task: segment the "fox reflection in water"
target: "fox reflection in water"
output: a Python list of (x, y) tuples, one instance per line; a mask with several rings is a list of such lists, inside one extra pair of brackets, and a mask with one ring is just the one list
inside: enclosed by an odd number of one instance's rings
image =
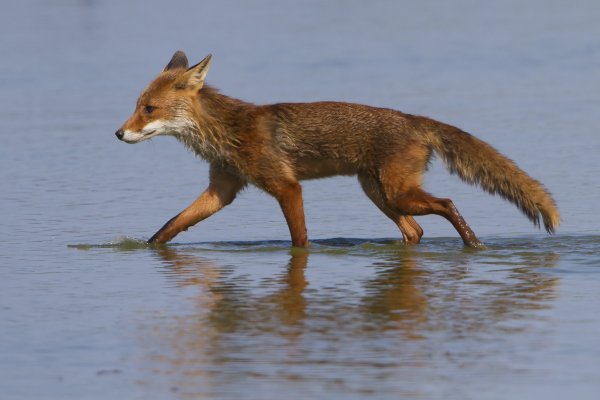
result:
[[(374, 257), (347, 257), (368, 263), (371, 272), (353, 278), (353, 272), (329, 279), (318, 275), (336, 254), (295, 249), (285, 268), (274, 278), (256, 279), (258, 274), (239, 274), (245, 268), (214, 260), (230, 257), (231, 253), (167, 247), (153, 250), (161, 262), (168, 280), (187, 294), (193, 287), (191, 299), (176, 315), (165, 315), (141, 322), (143, 334), (139, 336), (144, 352), (141, 370), (145, 371), (138, 383), (153, 386), (160, 375), (182, 395), (209, 397), (234, 388), (232, 381), (243, 386), (276, 382), (294, 385), (304, 381), (352, 393), (356, 385), (354, 368), (360, 368), (362, 378), (369, 381), (417, 382), (420, 376), (440, 376), (439, 366), (449, 373), (462, 366), (479, 369), (516, 368), (507, 356), (515, 351), (506, 347), (506, 335), (520, 335), (513, 339), (525, 346), (542, 346), (544, 330), (534, 322), (541, 317), (538, 310), (552, 307), (556, 292), (557, 279), (536, 269), (540, 267), (554, 267), (557, 255), (545, 253), (480, 254), (435, 252), (420, 252), (404, 249), (376, 253)], [(251, 263), (256, 253), (235, 252), (235, 259)], [(282, 254), (266, 252), (262, 258), (267, 261)]]
[[(232, 269), (215, 265), (211, 261), (190, 252), (166, 248), (157, 250), (156, 254), (162, 259), (169, 278), (180, 286), (196, 286), (201, 290), (196, 298), (201, 304), (202, 312), (208, 319), (210, 326), (220, 332), (232, 332), (244, 325), (248, 325), (257, 330), (276, 331), (281, 327), (288, 327), (301, 324), (307, 317), (307, 299), (304, 292), (309, 285), (305, 275), (310, 252), (302, 249), (294, 249), (284, 273), (275, 279), (264, 282), (263, 287), (278, 288), (275, 292), (264, 296), (254, 296), (244, 282), (234, 279), (226, 279)], [(425, 271), (418, 268), (415, 260), (404, 257), (393, 262), (393, 267), (378, 271), (374, 279), (365, 283), (367, 296), (358, 296), (346, 302), (340, 299), (342, 292), (334, 290), (329, 293), (321, 293), (310, 299), (311, 308), (314, 312), (308, 316), (309, 319), (320, 319), (324, 316), (329, 324), (346, 324), (349, 318), (369, 331), (382, 323), (382, 318), (389, 322), (407, 321), (403, 329), (410, 333), (421, 318), (427, 302), (420, 288)], [(302, 331), (286, 329), (281, 334), (300, 333)]]
[[(300, 323), (304, 320), (324, 317), (330, 323), (335, 324), (337, 316), (346, 323), (349, 319), (367, 329), (400, 329), (410, 336), (423, 323), (431, 324), (431, 317), (439, 311), (437, 306), (442, 300), (445, 312), (462, 314), (465, 309), (478, 310), (480, 314), (468, 317), (495, 323), (520, 311), (539, 307), (553, 296), (556, 278), (534, 271), (534, 267), (552, 267), (555, 261), (552, 255), (522, 259), (519, 268), (511, 268), (500, 281), (480, 279), (474, 281), (469, 269), (472, 259), (444, 260), (433, 253), (421, 254), (411, 251), (389, 254), (374, 266), (377, 270), (372, 277), (362, 283), (363, 291), (356, 299), (336, 289), (313, 292), (308, 296), (304, 293), (310, 285), (305, 276), (309, 255), (308, 251), (295, 249), (284, 272), (277, 279), (264, 281), (259, 286), (278, 290), (262, 297), (253, 294), (253, 288), (240, 278), (227, 278), (233, 271), (232, 267), (215, 265), (213, 261), (197, 255), (200, 251), (166, 248), (156, 250), (156, 255), (160, 258), (171, 281), (180, 286), (196, 286), (199, 290), (198, 298), (203, 316), (210, 318), (203, 321), (218, 332), (231, 332), (244, 325), (259, 330), (277, 331), (281, 325), (288, 326)], [(485, 258), (483, 263), (503, 265), (502, 258)], [(455, 323), (468, 324), (463, 314)], [(430, 263), (444, 268), (428, 267)], [(514, 260), (505, 264), (514, 266)]]

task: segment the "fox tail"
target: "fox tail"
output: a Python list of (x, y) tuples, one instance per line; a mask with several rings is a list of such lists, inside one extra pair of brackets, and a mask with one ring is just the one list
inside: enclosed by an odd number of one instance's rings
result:
[(516, 205), (534, 224), (539, 227), (541, 217), (547, 232), (552, 234), (559, 225), (561, 218), (555, 202), (541, 183), (529, 176), (515, 165), (511, 160), (503, 156), (490, 145), (459, 129), (452, 126), (428, 119), (428, 128), (427, 143), (429, 147), (433, 148), (442, 160), (451, 174), (456, 174), (464, 181), (472, 185), (478, 185), (484, 190), (493, 195), (497, 194)]

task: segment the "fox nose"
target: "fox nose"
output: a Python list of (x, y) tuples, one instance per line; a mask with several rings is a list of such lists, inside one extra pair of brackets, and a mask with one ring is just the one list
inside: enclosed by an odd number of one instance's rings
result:
[(115, 132), (116, 137), (120, 140), (122, 140), (124, 136), (124, 133), (122, 129), (119, 129), (119, 130)]

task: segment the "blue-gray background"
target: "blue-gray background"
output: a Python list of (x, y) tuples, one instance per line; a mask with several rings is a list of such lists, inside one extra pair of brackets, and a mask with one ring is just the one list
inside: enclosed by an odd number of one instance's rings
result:
[[(280, 398), (294, 390), (298, 398), (364, 397), (487, 398), (562, 398), (567, 394), (590, 399), (600, 388), (598, 236), (600, 94), (600, 6), (592, 1), (296, 1), (40, 1), (5, 1), (0, 16), (0, 192), (2, 240), (0, 250), (0, 396), (10, 398)], [(435, 161), (424, 186), (436, 196), (451, 198), (472, 228), (493, 250), (482, 254), (465, 251), (454, 229), (440, 217), (418, 218), (425, 231), (424, 244), (411, 249), (397, 242), (398, 229), (365, 198), (354, 178), (335, 178), (303, 184), (308, 231), (313, 244), (307, 255), (290, 252), (287, 227), (275, 200), (251, 188), (226, 209), (183, 234), (166, 250), (145, 247), (135, 241), (151, 235), (165, 222), (192, 202), (207, 185), (207, 166), (170, 137), (130, 146), (118, 141), (113, 134), (132, 113), (138, 95), (179, 49), (186, 51), (192, 64), (213, 53), (208, 82), (228, 95), (259, 104), (287, 101), (339, 100), (393, 108), (451, 123), (489, 142), (553, 192), (564, 220), (554, 239), (538, 231), (513, 206), (460, 182)], [(89, 247), (113, 241), (113, 247)]]

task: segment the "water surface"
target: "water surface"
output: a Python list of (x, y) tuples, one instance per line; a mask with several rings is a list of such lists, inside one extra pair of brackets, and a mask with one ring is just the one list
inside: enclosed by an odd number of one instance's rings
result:
[[(4, 235), (0, 251), (0, 397), (14, 399), (198, 398), (249, 399), (311, 398), (542, 399), (595, 399), (600, 388), (600, 238), (598, 138), (600, 94), (600, 8), (592, 1), (505, 1), (496, 5), (472, 1), (377, 2), (169, 1), (55, 1), (28, 0), (4, 4), (0, 19), (0, 120), (2, 124), (0, 155), (0, 226)], [(336, 178), (303, 183), (310, 249), (291, 249), (287, 227), (274, 199), (251, 188), (231, 205), (163, 247), (142, 242), (205, 190), (208, 167), (171, 138), (159, 138), (130, 147), (113, 136), (133, 110), (138, 95), (181, 48), (193, 63), (214, 54), (207, 81), (228, 95), (259, 104), (286, 101), (340, 100), (393, 108), (454, 124), (491, 144), (552, 191), (564, 220), (555, 237), (536, 230), (513, 206), (460, 182), (435, 161), (425, 179), (425, 188), (438, 197), (450, 197), (489, 251), (466, 250), (454, 229), (440, 217), (417, 218), (426, 232), (421, 246), (403, 246), (397, 228), (368, 201), (354, 178)]]

